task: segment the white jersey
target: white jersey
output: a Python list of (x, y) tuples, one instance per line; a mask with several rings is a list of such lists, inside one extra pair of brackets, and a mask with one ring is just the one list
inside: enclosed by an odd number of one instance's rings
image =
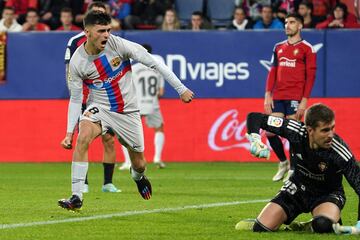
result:
[(140, 45), (113, 35), (110, 35), (105, 48), (102, 52), (97, 55), (88, 55), (85, 50), (84, 44), (80, 45), (71, 58), (70, 62), (68, 79), (70, 92), (70, 99), (68, 115), (68, 132), (73, 132), (77, 121), (81, 113), (81, 104), (83, 96), (83, 82), (90, 90), (88, 104), (95, 104), (100, 105), (104, 108), (114, 112), (123, 113), (138, 111), (138, 106), (136, 98), (136, 90), (131, 75), (131, 69), (130, 58), (156, 70), (162, 75), (179, 94), (184, 93), (187, 89), (170, 69), (164, 64), (156, 60)]
[(153, 113), (155, 109), (159, 109), (159, 102), (158, 98), (159, 90), (164, 88), (164, 79), (161, 74), (150, 68), (140, 63), (137, 63), (132, 66), (133, 79), (135, 84), (137, 96), (138, 106), (140, 110), (140, 115), (147, 115)]

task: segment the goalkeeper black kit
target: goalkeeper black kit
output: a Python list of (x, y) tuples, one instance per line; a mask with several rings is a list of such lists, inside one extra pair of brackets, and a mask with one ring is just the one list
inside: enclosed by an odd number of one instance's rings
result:
[[(314, 149), (310, 149), (308, 133), (305, 124), (297, 121), (280, 118), (259, 113), (250, 113), (247, 118), (247, 128), (249, 134), (254, 133), (259, 134), (260, 129), (268, 131), (285, 138), (288, 140), (293, 150), (294, 166), (295, 166), (294, 173), (290, 178), (290, 182), (295, 184), (295, 188), (299, 189), (305, 192), (306, 197), (313, 198), (330, 195), (334, 192), (340, 193), (344, 193), (342, 182), (343, 175), (356, 192), (360, 197), (360, 169), (353, 155), (344, 141), (335, 133), (330, 148), (326, 149), (324, 148)], [(345, 202), (345, 195), (343, 199), (338, 199), (344, 202), (337, 205), (341, 208)], [(285, 181), (283, 188), (287, 185)], [(358, 212), (360, 219), (360, 209)], [(359, 200), (359, 209), (360, 207), (360, 198)], [(311, 210), (306, 208), (304, 210)], [(311, 201), (314, 203), (317, 201)]]

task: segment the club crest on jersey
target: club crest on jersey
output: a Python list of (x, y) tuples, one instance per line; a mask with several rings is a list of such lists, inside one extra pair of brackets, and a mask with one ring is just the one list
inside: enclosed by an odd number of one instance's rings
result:
[(120, 57), (116, 57), (111, 60), (111, 64), (114, 68), (115, 67), (119, 66), (120, 62), (121, 62)]
[(293, 52), (294, 56), (295, 56), (299, 53), (299, 49), (295, 49)]
[(104, 83), (102, 83), (104, 82), (98, 79), (97, 79), (92, 82), (92, 83), (94, 87), (98, 88), (102, 88)]
[(327, 168), (327, 164), (324, 162), (320, 162), (318, 165), (319, 168), (321, 172), (324, 172)]
[(282, 126), (283, 122), (283, 119), (279, 117), (269, 116), (267, 124), (270, 126), (277, 127), (277, 128)]

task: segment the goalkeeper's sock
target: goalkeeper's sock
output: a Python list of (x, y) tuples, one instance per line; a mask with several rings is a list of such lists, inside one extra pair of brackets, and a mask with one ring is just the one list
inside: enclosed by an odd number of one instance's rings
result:
[(283, 144), (280, 138), (281, 137), (274, 135), (276, 136), (267, 137), (269, 141), (270, 145), (281, 162), (286, 161), (287, 161), (287, 159), (284, 151)]

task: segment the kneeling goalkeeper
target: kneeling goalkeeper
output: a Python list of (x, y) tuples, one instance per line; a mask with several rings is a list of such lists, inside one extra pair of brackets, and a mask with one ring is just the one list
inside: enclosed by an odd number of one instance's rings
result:
[[(262, 143), (258, 130), (263, 129), (288, 139), (292, 147), (294, 156), (294, 174), (284, 184), (278, 193), (263, 209), (253, 223), (252, 228), (253, 232), (277, 231), (282, 224), (289, 225), (299, 214), (311, 212), (313, 218), (308, 224), (310, 230), (317, 233), (328, 233), (332, 232), (343, 233), (360, 234), (360, 229), (356, 227), (347, 227), (339, 225), (341, 211), (345, 204), (346, 199), (342, 183), (343, 174), (358, 195), (360, 195), (360, 169), (353, 155), (346, 144), (335, 132), (335, 116), (333, 111), (324, 104), (315, 104), (308, 108), (305, 115), (305, 124), (297, 121), (280, 118), (259, 113), (250, 113), (247, 118), (248, 139), (251, 145), (250, 150), (254, 156), (268, 159), (270, 152), (266, 145)], [(245, 228), (245, 221), (240, 221), (235, 227), (240, 230)], [(360, 228), (360, 215), (358, 210), (358, 225)]]

